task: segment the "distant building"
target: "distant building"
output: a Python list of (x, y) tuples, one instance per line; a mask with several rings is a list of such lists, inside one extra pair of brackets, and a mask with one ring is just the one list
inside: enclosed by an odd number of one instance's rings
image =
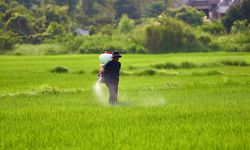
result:
[(90, 35), (89, 30), (81, 29), (82, 28), (77, 28), (76, 30), (75, 28), (75, 33), (80, 36), (83, 36)]
[(203, 11), (207, 15), (208, 19), (214, 20), (220, 18), (225, 15), (226, 12), (230, 6), (238, 4), (241, 0), (188, 0), (187, 5), (197, 8), (199, 10)]

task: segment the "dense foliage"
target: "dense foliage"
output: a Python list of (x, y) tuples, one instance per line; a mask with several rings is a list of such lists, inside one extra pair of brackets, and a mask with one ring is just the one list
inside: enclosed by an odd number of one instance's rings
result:
[(191, 25), (197, 26), (195, 25), (201, 25), (203, 23), (203, 19), (205, 15), (203, 12), (197, 10), (197, 9), (189, 7), (182, 7), (175, 9), (171, 9), (166, 12), (166, 14), (172, 17), (174, 17), (180, 20), (182, 20), (187, 23)]
[(155, 21), (154, 23), (147, 26), (145, 32), (146, 32), (145, 41), (145, 45), (148, 51), (153, 53), (168, 52), (188, 50), (187, 48), (191, 45), (195, 44), (195, 36), (190, 27), (186, 25), (182, 22), (166, 17), (162, 17)]
[(242, 0), (240, 4), (238, 5), (234, 5), (227, 11), (226, 15), (223, 19), (223, 21), (224, 25), (228, 32), (231, 30), (231, 26), (232, 27), (234, 22), (238, 20), (247, 20), (248, 23), (250, 23), (250, 0)]
[(7, 0), (0, 0), (0, 49), (1, 53), (22, 54), (57, 54), (80, 53), (99, 53), (105, 50), (109, 50), (118, 49), (125, 53), (153, 53), (176, 52), (218, 51), (222, 50), (227, 51), (249, 51), (249, 0), (243, 0), (240, 4), (230, 8), (223, 19), (224, 20), (210, 21), (204, 20), (204, 13), (190, 7), (185, 6), (174, 8), (173, 1), (159, 0), (94, 0), (16, 0), (11, 1)]

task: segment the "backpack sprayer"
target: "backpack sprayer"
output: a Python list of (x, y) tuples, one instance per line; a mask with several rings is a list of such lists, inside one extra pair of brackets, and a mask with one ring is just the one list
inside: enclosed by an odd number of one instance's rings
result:
[(98, 74), (98, 78), (97, 82), (102, 83), (104, 83), (105, 82), (104, 77), (104, 68), (105, 64), (112, 60), (112, 52), (106, 51), (104, 53), (99, 56), (99, 59), (101, 63), (100, 66), (100, 70)]

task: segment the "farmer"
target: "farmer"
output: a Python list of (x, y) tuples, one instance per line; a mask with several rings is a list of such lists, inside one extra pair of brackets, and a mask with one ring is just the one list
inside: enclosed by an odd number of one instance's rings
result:
[(110, 61), (106, 64), (105, 65), (103, 71), (104, 71), (104, 75), (105, 83), (107, 86), (108, 87), (110, 96), (109, 101), (110, 104), (115, 104), (117, 102), (118, 88), (119, 80), (119, 76), (120, 72), (121, 64), (118, 59), (122, 57), (119, 52), (120, 51), (116, 50), (112, 53), (112, 61)]

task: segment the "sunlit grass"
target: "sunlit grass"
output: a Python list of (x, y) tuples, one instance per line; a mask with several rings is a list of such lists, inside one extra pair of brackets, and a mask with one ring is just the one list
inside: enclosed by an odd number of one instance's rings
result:
[[(143, 55), (123, 55), (122, 61), (122, 70), (125, 74), (121, 76), (119, 88), (119, 96), (120, 104), (115, 106), (108, 106), (108, 93), (104, 94), (102, 101), (95, 97), (92, 89), (96, 80), (96, 75), (92, 73), (99, 68), (98, 55), (45, 56), (0, 56), (0, 149), (250, 149), (250, 142), (250, 70), (249, 66), (232, 65), (198, 66), (202, 64), (210, 64), (227, 60), (232, 62), (236, 60), (249, 63), (250, 57), (249, 53), (190, 53), (185, 54)], [(169, 62), (179, 65), (183, 62), (189, 62), (200, 67), (190, 67), (170, 69), (166, 68), (151, 68), (156, 64), (163, 64)], [(69, 68), (67, 73), (54, 73), (50, 71), (58, 66)], [(103, 84), (104, 92), (108, 91)]]

